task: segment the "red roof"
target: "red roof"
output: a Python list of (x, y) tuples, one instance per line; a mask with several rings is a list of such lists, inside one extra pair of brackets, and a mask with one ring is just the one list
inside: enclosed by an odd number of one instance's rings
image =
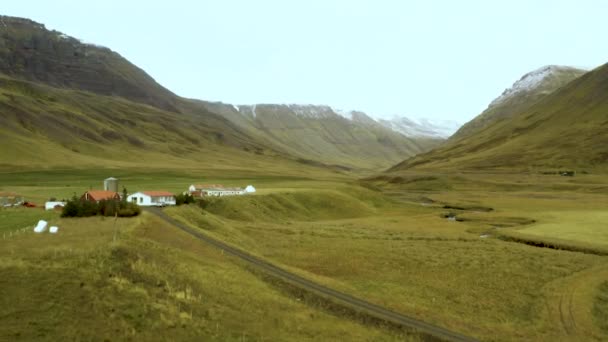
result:
[(173, 197), (174, 195), (173, 193), (165, 191), (142, 191), (140, 192), (151, 197)]
[(120, 195), (117, 192), (101, 190), (93, 190), (91, 191), (87, 191), (83, 196), (85, 199), (97, 201), (106, 200), (116, 199), (120, 199)]

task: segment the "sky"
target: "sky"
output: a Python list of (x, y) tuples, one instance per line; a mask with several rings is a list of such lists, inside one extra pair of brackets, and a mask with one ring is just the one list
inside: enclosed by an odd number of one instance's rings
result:
[(3, 2), (0, 14), (30, 18), (56, 30), (88, 42), (109, 47), (143, 69), (161, 84), (181, 96), (233, 104), (276, 103), (325, 104), (341, 110), (361, 110), (375, 117), (402, 116), (466, 122), (482, 112), (490, 102), (526, 73), (549, 64), (566, 65), (591, 69), (608, 62), (608, 46), (605, 42), (608, 1), (578, 0), (441, 1), (371, 0), (276, 0), (128, 1), (21, 0)]

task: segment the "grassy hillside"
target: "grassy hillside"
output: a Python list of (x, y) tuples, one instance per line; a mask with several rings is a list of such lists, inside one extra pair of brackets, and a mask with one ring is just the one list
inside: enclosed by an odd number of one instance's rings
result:
[(498, 121), (473, 135), (449, 142), (433, 151), (409, 159), (393, 167), (390, 171), (398, 171), (410, 168), (445, 168), (480, 169), (501, 168), (538, 171), (564, 169), (605, 169), (608, 165), (608, 137), (605, 133), (608, 126), (608, 95), (605, 91), (608, 87), (608, 65), (604, 65), (576, 79), (552, 94), (546, 96), (528, 108), (516, 113), (508, 120)]
[[(461, 127), (449, 140), (454, 141), (473, 135), (498, 122), (508, 120), (515, 115), (528, 109), (544, 97), (559, 89), (575, 79), (587, 72), (578, 68), (550, 66), (545, 68), (546, 75), (539, 82), (531, 87), (526, 87), (521, 89), (515, 88), (519, 83), (528, 82), (528, 79), (541, 76), (530, 73), (523, 76), (521, 80), (515, 83), (514, 88), (508, 89), (498, 98), (482, 113)], [(537, 71), (537, 73), (543, 73), (542, 69)]]
[(50, 218), (60, 229), (58, 235), (34, 234), (30, 229), (0, 241), (0, 315), (3, 319), (0, 328), (0, 341), (108, 340), (209, 340), (232, 341), (255, 340), (291, 341), (324, 340), (394, 341), (410, 339), (371, 325), (363, 325), (325, 310), (322, 306), (293, 298), (282, 285), (251, 271), (238, 262), (145, 213), (143, 217), (132, 219), (70, 219)]
[(417, 139), (408, 138), (381, 125), (363, 113), (353, 111), (352, 118), (345, 118), (326, 106), (272, 105), (268, 104), (236, 107), (219, 103), (203, 103), (208, 110), (223, 116), (251, 135), (268, 144), (299, 158), (306, 160), (315, 160), (330, 165), (335, 164), (353, 168), (365, 168), (372, 169), (385, 168), (406, 157), (426, 151), (440, 143), (440, 139), (421, 138)]
[(112, 168), (142, 168), (218, 170), (266, 170), (270, 173), (279, 172), (290, 174), (334, 172), (327, 168), (302, 164), (292, 157), (265, 147), (221, 117), (170, 112), (117, 97), (108, 97), (80, 91), (56, 88), (0, 76), (0, 169), (29, 168), (72, 168), (89, 169), (93, 167)]
[(3, 136), (2, 144), (15, 147), (9, 156), (23, 155), (21, 165), (41, 154), (28, 152), (34, 146), (50, 158), (45, 163), (60, 159), (71, 165), (92, 164), (91, 157), (106, 159), (110, 154), (120, 160), (132, 160), (133, 147), (155, 153), (136, 153), (140, 161), (174, 160), (175, 155), (189, 158), (193, 155), (205, 155), (207, 159), (221, 160), (236, 153), (227, 146), (250, 152), (244, 160), (257, 160), (257, 155), (268, 154), (277, 155), (311, 165), (347, 168), (380, 169), (392, 165), (405, 157), (424, 151), (438, 142), (427, 139), (416, 142), (381, 126), (360, 120), (347, 120), (335, 114), (331, 118), (317, 119), (299, 117), (285, 106), (260, 106), (260, 117), (248, 120), (229, 106), (181, 98), (160, 85), (145, 72), (108, 48), (85, 43), (60, 32), (47, 30), (44, 25), (25, 19), (1, 16), (0, 37), (0, 81), (0, 111), (5, 117), (1, 118), (5, 130), (11, 132)]
[[(335, 174), (346, 170), (307, 160), (303, 160), (263, 144), (220, 116), (200, 114), (206, 111), (195, 105), (191, 112), (177, 113), (163, 110), (117, 97), (103, 96), (87, 92), (57, 88), (10, 78), (0, 75), (0, 170), (48, 168), (87, 169), (98, 166), (107, 169), (125, 168), (132, 169), (153, 168), (165, 170), (187, 169), (202, 170), (208, 175), (224, 170), (231, 170), (233, 174), (300, 175)], [(183, 109), (192, 106), (185, 102)]]

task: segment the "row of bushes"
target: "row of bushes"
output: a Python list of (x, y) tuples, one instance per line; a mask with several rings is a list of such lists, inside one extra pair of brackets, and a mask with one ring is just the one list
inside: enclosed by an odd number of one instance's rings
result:
[[(116, 200), (103, 200), (98, 202), (86, 201), (74, 196), (66, 204), (63, 208), (61, 216), (64, 217), (86, 217), (99, 215), (104, 216), (132, 217), (141, 214), (141, 208), (135, 203), (131, 203), (124, 200), (120, 201)], [(196, 201), (192, 195), (188, 194), (179, 194), (175, 196), (176, 201), (176, 205), (181, 205), (195, 203)], [(123, 198), (127, 197), (125, 192)]]
[(108, 200), (104, 200), (97, 202), (93, 202), (79, 199), (79, 198), (75, 196), (70, 200), (69, 200), (63, 208), (61, 216), (64, 217), (86, 217), (99, 215), (104, 216), (132, 217), (141, 214), (141, 209), (137, 204), (124, 201)]

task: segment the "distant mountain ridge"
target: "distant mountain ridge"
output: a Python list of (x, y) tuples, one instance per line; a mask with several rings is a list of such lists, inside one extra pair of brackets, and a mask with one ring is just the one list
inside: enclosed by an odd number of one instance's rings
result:
[[(279, 104), (264, 104), (260, 106), (286, 106), (298, 116), (313, 119), (324, 119), (341, 117), (347, 120), (364, 124), (375, 126), (379, 125), (410, 138), (442, 139), (446, 139), (459, 129), (462, 125), (456, 121), (448, 120), (439, 120), (420, 118), (416, 119), (404, 117), (395, 116), (391, 119), (376, 119), (364, 112), (355, 110), (347, 111), (333, 108), (327, 105), (323, 105)], [(251, 115), (254, 119), (256, 116), (255, 110), (258, 105), (232, 105), (236, 111), (242, 112), (245, 115)]]
[(384, 126), (409, 137), (443, 139), (447, 139), (461, 127), (461, 124), (455, 121), (447, 120), (417, 119), (412, 119), (405, 117), (396, 116), (389, 120), (385, 119), (377, 120)]
[(361, 163), (357, 160), (365, 160), (374, 168), (381, 167), (389, 161), (395, 161), (427, 150), (441, 142), (436, 139), (422, 139), (407, 137), (384, 126), (363, 112), (357, 111), (346, 112), (332, 109), (330, 106), (322, 105), (274, 104), (232, 105), (220, 103), (205, 103), (208, 110), (221, 115), (251, 135), (292, 155), (305, 159), (313, 159), (329, 164), (338, 164), (352, 167)]

